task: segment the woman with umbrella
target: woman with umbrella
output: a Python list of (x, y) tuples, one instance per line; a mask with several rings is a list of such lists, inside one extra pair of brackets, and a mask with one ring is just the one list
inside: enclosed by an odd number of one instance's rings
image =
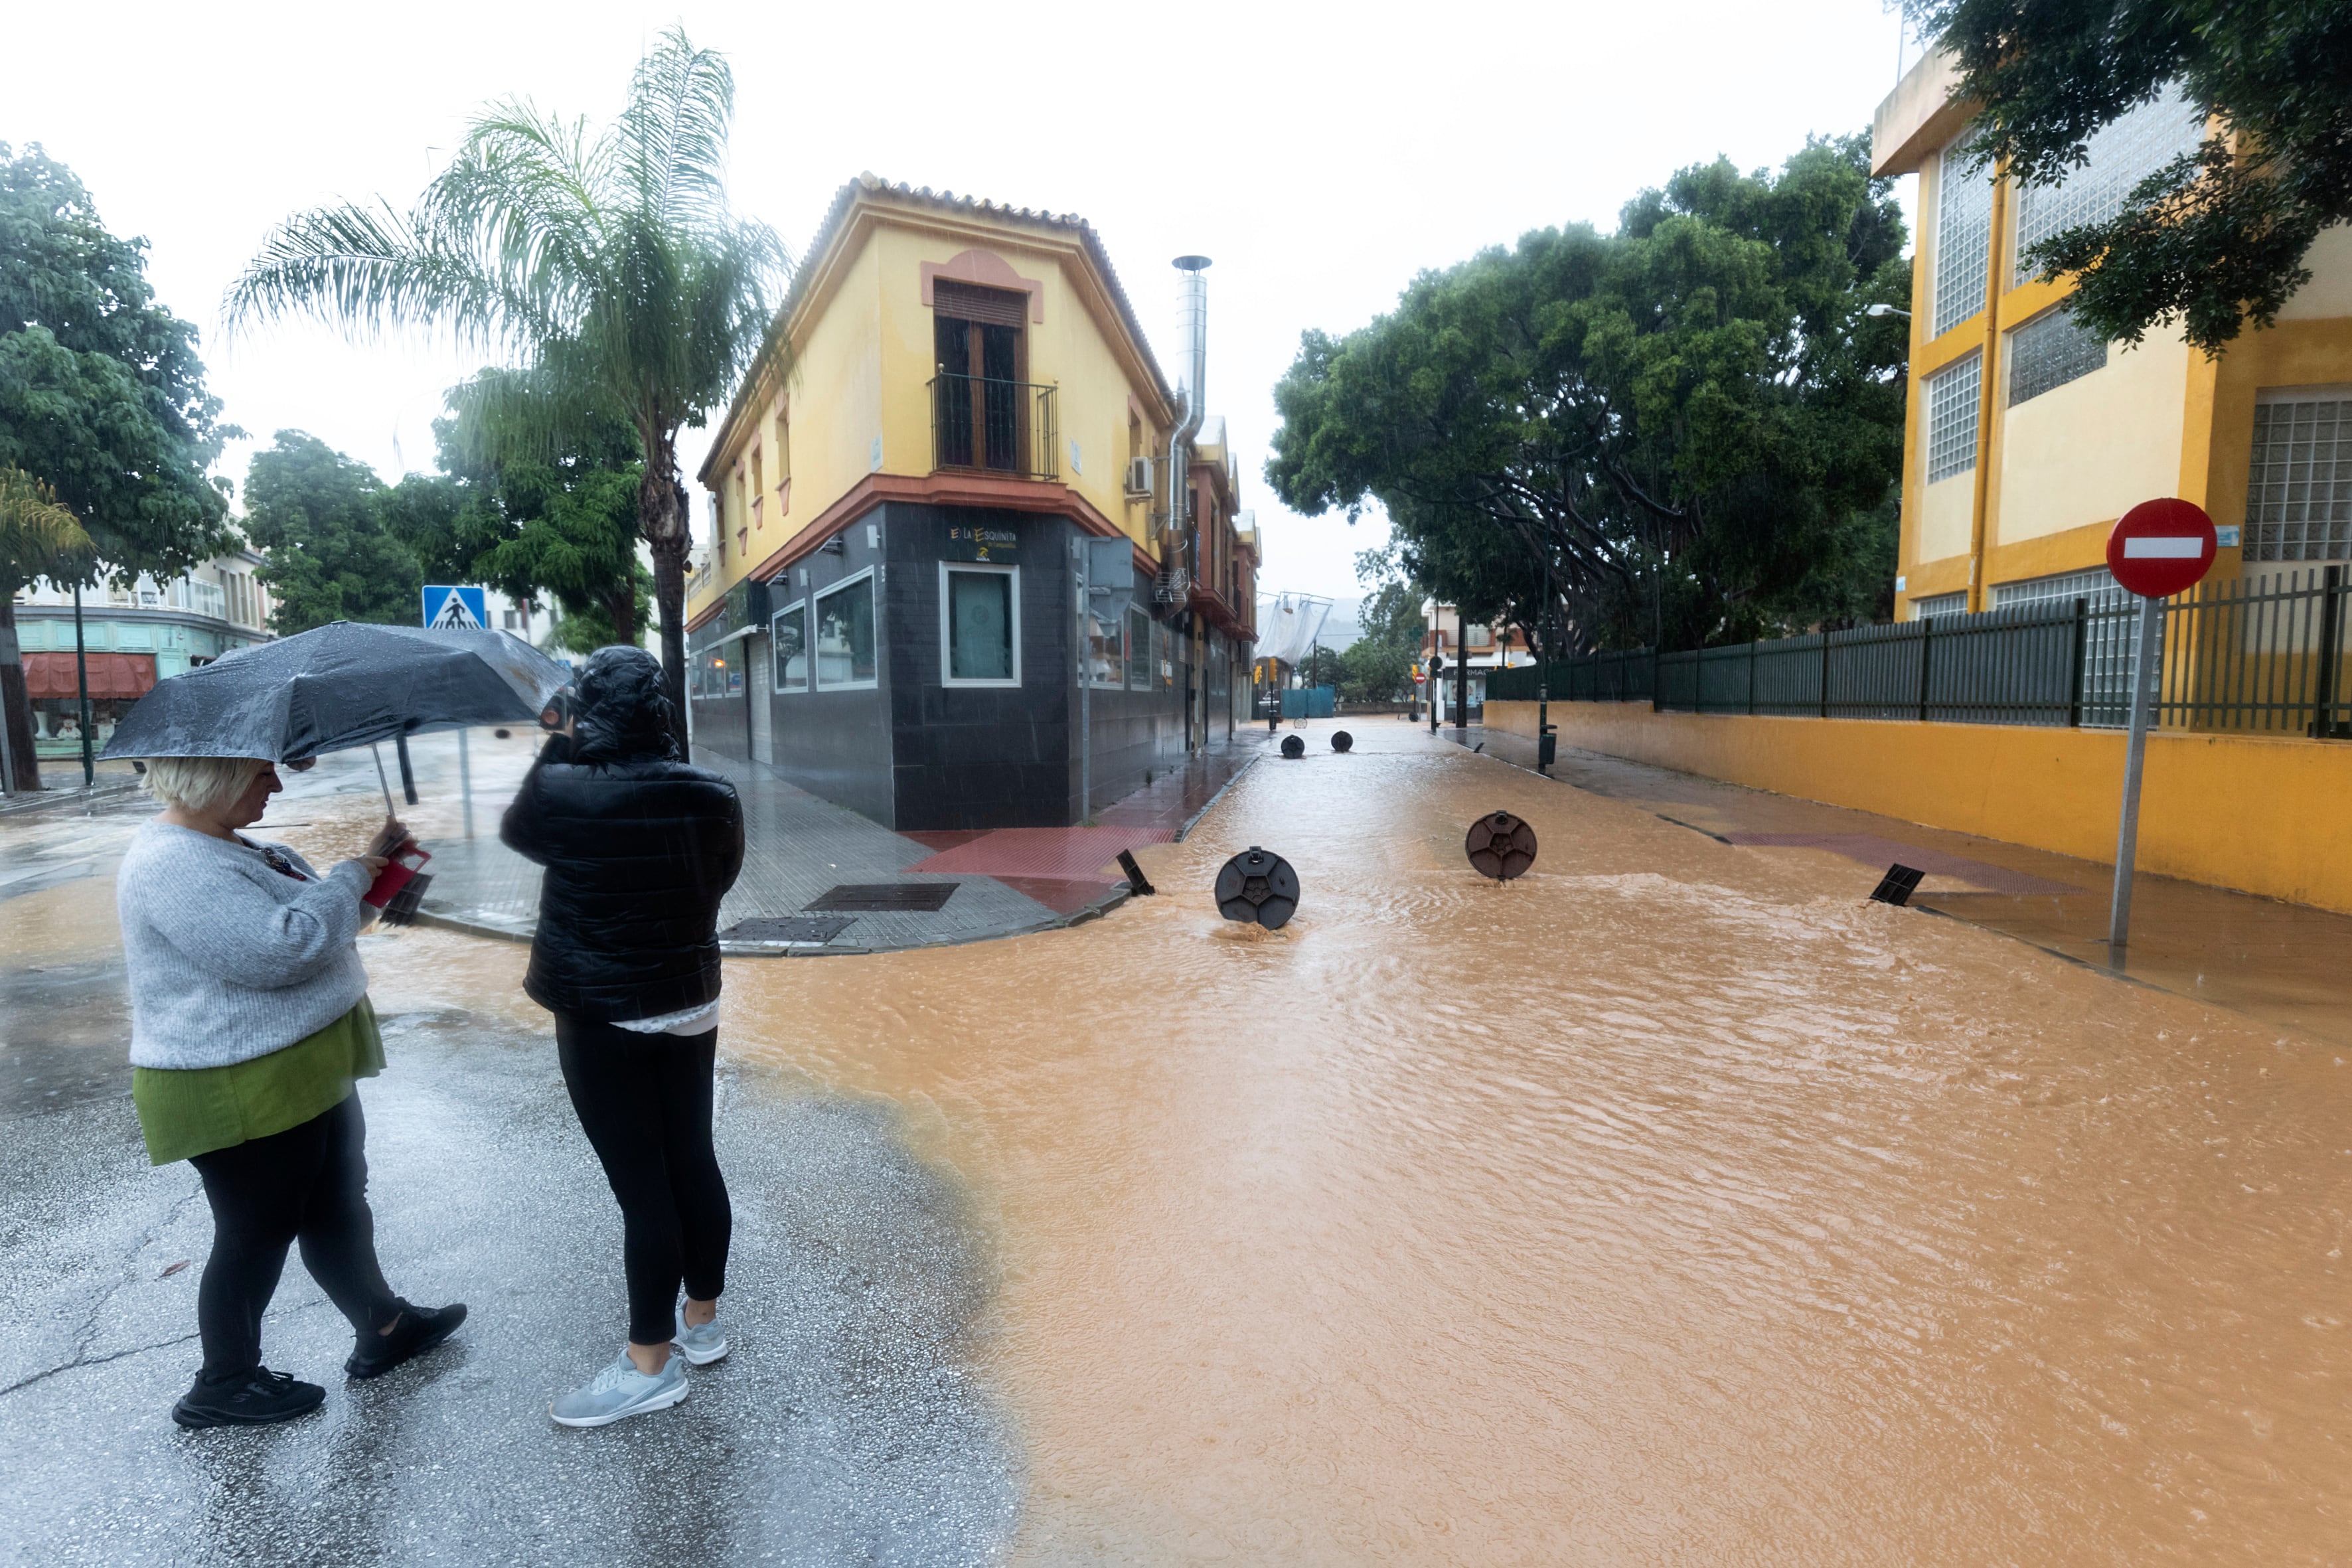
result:
[(356, 1343), (344, 1369), (353, 1378), (373, 1378), (443, 1342), (466, 1318), (464, 1304), (423, 1309), (392, 1292), (377, 1262), (365, 1187), (364, 1124), (354, 1083), (381, 1070), (383, 1054), (355, 940), (373, 911), (363, 900), (377, 872), (409, 837), (390, 816), (363, 853), (322, 876), (290, 848), (243, 837), (282, 786), (273, 762), (257, 758), (161, 755), (146, 761), (146, 787), (166, 808), (139, 830), (118, 873), (118, 901), (131, 997), (133, 1100), (152, 1163), (192, 1162), (215, 1218), (215, 1240), (197, 1293), (204, 1368), (172, 1414), (183, 1427), (262, 1424), (288, 1419), (319, 1406), (325, 1390), (262, 1365), (260, 1325), (290, 1247), (299, 1242), (304, 1265), (353, 1326)]
[(260, 1364), (260, 1324), (290, 1246), (353, 1326), (357, 1342), (345, 1368), (352, 1378), (373, 1378), (443, 1342), (466, 1318), (463, 1304), (424, 1309), (394, 1294), (382, 1277), (365, 1191), (364, 1125), (354, 1083), (381, 1070), (383, 1051), (354, 941), (373, 912), (365, 898), (377, 874), (410, 838), (391, 814), (363, 854), (322, 876), (291, 849), (243, 837), (280, 787), (275, 758), (302, 768), (314, 756), (434, 729), (528, 721), (563, 683), (563, 668), (507, 634), (336, 623), (247, 648), (157, 684), (117, 728), (108, 756), (145, 759), (147, 785), (167, 808), (139, 831), (117, 877), (131, 1000), (135, 1103), (152, 1162), (192, 1161), (215, 1214), (215, 1239), (198, 1293), (205, 1369), (173, 1414), (184, 1426), (283, 1421), (320, 1405), (325, 1391)]

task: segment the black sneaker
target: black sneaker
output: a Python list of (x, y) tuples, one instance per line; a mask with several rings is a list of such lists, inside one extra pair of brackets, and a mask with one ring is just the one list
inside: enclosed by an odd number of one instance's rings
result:
[(400, 1319), (390, 1332), (359, 1335), (353, 1352), (344, 1365), (348, 1374), (354, 1379), (369, 1379), (382, 1374), (446, 1340), (465, 1321), (468, 1310), (464, 1303), (453, 1303), (438, 1309), (420, 1308), (402, 1300)]
[(203, 1428), (226, 1425), (265, 1425), (291, 1419), (319, 1407), (326, 1395), (323, 1387), (257, 1366), (252, 1372), (215, 1382), (200, 1375), (192, 1389), (174, 1405), (172, 1417), (184, 1428)]

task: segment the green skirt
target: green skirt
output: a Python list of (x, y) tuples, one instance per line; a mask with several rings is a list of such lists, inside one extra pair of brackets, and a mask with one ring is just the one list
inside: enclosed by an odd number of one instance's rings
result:
[(381, 1037), (371, 1004), (364, 996), (347, 1014), (310, 1036), (267, 1055), (227, 1066), (185, 1069), (133, 1067), (132, 1094), (152, 1163), (158, 1166), (287, 1131), (330, 1110), (350, 1095), (357, 1079), (377, 1076), (384, 1065)]

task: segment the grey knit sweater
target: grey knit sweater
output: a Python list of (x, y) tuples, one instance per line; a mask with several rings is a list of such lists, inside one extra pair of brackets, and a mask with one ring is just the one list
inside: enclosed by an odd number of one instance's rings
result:
[[(136, 834), (118, 874), (118, 911), (123, 937), (132, 1018), (131, 1063), (147, 1068), (194, 1068), (235, 1064), (276, 1051), (310, 1036), (348, 1012), (366, 994), (367, 977), (353, 942), (373, 910), (362, 901), (370, 879), (363, 867), (346, 861), (323, 879), (289, 848), (226, 841), (154, 819)], [(263, 850), (273, 850), (304, 875), (301, 881), (269, 868)]]

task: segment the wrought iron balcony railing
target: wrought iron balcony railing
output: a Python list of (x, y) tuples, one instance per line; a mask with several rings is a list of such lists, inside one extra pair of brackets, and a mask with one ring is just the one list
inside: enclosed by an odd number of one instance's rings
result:
[(1058, 478), (1055, 387), (961, 374), (940, 374), (929, 383), (933, 408), (934, 468), (975, 470), (1026, 479), (1053, 479)]

